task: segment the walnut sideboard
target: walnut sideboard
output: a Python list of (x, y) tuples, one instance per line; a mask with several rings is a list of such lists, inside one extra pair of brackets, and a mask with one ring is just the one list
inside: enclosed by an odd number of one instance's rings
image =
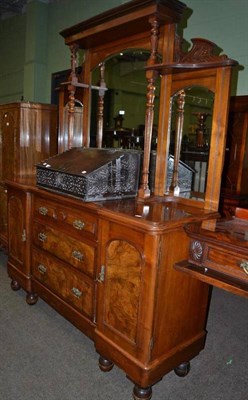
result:
[(9, 245), (8, 272), (13, 291), (22, 287), (27, 293), (27, 303), (35, 304), (39, 296), (70, 321), (85, 334), (93, 340), (97, 351), (100, 355), (99, 366), (104, 371), (110, 370), (114, 364), (121, 368), (134, 383), (133, 398), (138, 399), (150, 399), (152, 395), (152, 386), (173, 368), (178, 375), (186, 375), (189, 370), (189, 361), (199, 353), (204, 347), (206, 333), (205, 329), (209, 299), (209, 285), (174, 270), (174, 264), (187, 258), (188, 238), (183, 228), (186, 223), (217, 216), (215, 212), (208, 212), (198, 207), (189, 206), (184, 199), (160, 201), (153, 198), (141, 204), (134, 199), (89, 203), (64, 195), (37, 188), (33, 182), (33, 178), (23, 179), (7, 182), (8, 191)]

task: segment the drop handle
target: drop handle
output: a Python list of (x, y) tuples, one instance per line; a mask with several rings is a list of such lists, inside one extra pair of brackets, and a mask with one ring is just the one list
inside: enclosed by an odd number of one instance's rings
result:
[(47, 271), (47, 269), (44, 265), (40, 264), (39, 264), (37, 268), (38, 268), (39, 272), (44, 275)]
[(45, 233), (40, 232), (38, 235), (38, 239), (43, 242), (45, 242), (47, 239), (47, 237)]
[(85, 226), (85, 223), (83, 221), (79, 220), (75, 220), (74, 222), (73, 220), (73, 227), (78, 230), (83, 230)]
[(78, 260), (79, 261), (83, 261), (84, 257), (84, 255), (80, 252), (76, 250), (72, 251), (72, 257)]
[(81, 297), (83, 292), (81, 291), (77, 288), (73, 287), (71, 290), (72, 293), (75, 297), (80, 298)]
[(240, 266), (247, 275), (248, 273), (248, 261), (242, 261), (241, 263), (240, 261)]
[(45, 207), (39, 207), (39, 214), (43, 215), (43, 216), (47, 215), (48, 211), (49, 210)]

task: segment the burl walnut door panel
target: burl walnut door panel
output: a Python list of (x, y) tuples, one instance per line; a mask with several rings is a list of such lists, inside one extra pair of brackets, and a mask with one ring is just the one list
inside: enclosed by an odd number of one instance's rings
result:
[(135, 344), (137, 339), (138, 316), (141, 291), (141, 278), (143, 261), (140, 253), (134, 245), (124, 240), (112, 240), (107, 244), (106, 251), (106, 263), (104, 295), (104, 305), (103, 324), (109, 329), (119, 334), (129, 341)]
[[(100, 262), (98, 270), (97, 310), (96, 347), (99, 352), (107, 353), (107, 343), (102, 344), (104, 341), (108, 342), (109, 346), (118, 347), (119, 351), (128, 353), (133, 356), (138, 356), (142, 361), (147, 361), (150, 356), (150, 345), (152, 330), (152, 310), (154, 306), (154, 297), (151, 293), (155, 286), (156, 274), (156, 269), (152, 263), (155, 264), (157, 259), (156, 254), (156, 244), (151, 236), (148, 240), (146, 235), (141, 232), (107, 221), (101, 221), (100, 227), (101, 235), (101, 240), (99, 241), (101, 248)], [(149, 253), (146, 257), (146, 249), (154, 247)], [(103, 351), (100, 347), (104, 347)]]

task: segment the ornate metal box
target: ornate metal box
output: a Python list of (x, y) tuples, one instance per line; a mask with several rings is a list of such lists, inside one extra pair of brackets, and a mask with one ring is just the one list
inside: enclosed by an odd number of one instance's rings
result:
[(100, 201), (108, 199), (118, 199), (136, 196), (138, 188), (140, 165), (140, 152), (118, 149), (107, 149), (85, 148), (77, 147), (69, 150), (63, 153), (52, 157), (36, 165), (36, 181), (37, 185), (54, 191), (66, 193), (73, 196), (81, 198), (85, 201)]
[[(192, 190), (192, 186), (195, 170), (180, 160), (179, 163), (178, 172), (179, 180), (179, 184), (181, 196), (182, 196), (182, 193), (188, 194)], [(167, 178), (166, 191), (168, 191), (170, 187), (172, 181), (174, 164), (174, 157), (171, 155), (169, 155), (168, 161)]]

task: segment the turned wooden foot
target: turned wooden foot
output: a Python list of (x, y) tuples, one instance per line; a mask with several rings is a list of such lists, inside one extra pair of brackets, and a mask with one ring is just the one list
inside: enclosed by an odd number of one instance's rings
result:
[(16, 291), (20, 290), (21, 286), (20, 285), (17, 281), (13, 279), (12, 281), (11, 279), (11, 289), (15, 291)]
[(143, 400), (141, 399), (150, 400), (152, 396), (152, 387), (148, 386), (150, 387), (143, 388), (137, 385), (135, 385), (133, 391), (133, 399), (138, 400)]
[(99, 367), (103, 372), (107, 372), (111, 370), (113, 368), (114, 364), (112, 362), (105, 358), (101, 356), (99, 358)]
[(26, 301), (28, 305), (33, 305), (37, 303), (38, 299), (38, 295), (34, 293), (27, 293), (26, 297)]
[(190, 362), (185, 362), (181, 364), (176, 368), (175, 367), (174, 372), (180, 377), (184, 377), (189, 373), (190, 369)]

